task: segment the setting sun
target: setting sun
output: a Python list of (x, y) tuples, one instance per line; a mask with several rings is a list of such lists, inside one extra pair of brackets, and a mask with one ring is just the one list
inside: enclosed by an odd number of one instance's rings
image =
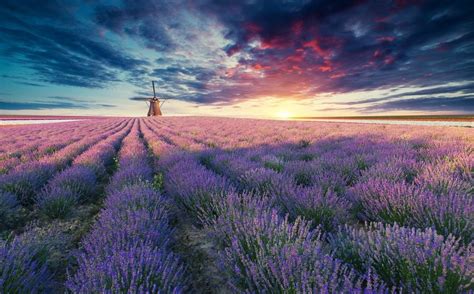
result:
[(280, 111), (276, 113), (276, 117), (284, 119), (287, 119), (292, 117), (292, 113), (291, 113), (288, 111)]

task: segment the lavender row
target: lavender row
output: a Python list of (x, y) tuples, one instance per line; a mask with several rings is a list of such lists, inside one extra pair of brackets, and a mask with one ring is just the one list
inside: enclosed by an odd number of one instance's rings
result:
[[(267, 252), (258, 251), (262, 246), (267, 245), (269, 251), (273, 252), (285, 249), (266, 244), (257, 244), (252, 248), (248, 248), (246, 242), (254, 243), (258, 238), (279, 240), (292, 225), (287, 218), (282, 218), (272, 206), (273, 201), (267, 199), (254, 201), (252, 194), (239, 195), (226, 179), (215, 175), (210, 171), (199, 165), (190, 155), (173, 155), (162, 163), (167, 168), (165, 174), (165, 190), (173, 196), (180, 207), (193, 216), (196, 222), (201, 225), (205, 225), (213, 239), (222, 246), (218, 256), (224, 259), (222, 266), (224, 270), (230, 274), (230, 286), (234, 290), (273, 292), (277, 291), (323, 291), (331, 288), (333, 292), (344, 289), (348, 291), (362, 291), (362, 284), (371, 281), (371, 287), (379, 290), (383, 289), (370, 274), (366, 278), (358, 277), (348, 268), (320, 249), (317, 254), (301, 256), (285, 256), (275, 261)], [(306, 244), (306, 253), (321, 246), (321, 241), (319, 237), (313, 239), (308, 235), (319, 234), (310, 231), (310, 223), (303, 222), (303, 234), (313, 241)], [(269, 262), (275, 262), (275, 269), (281, 269), (288, 261), (293, 265), (281, 271), (268, 272), (265, 265)], [(294, 245), (294, 250), (301, 251), (301, 247), (296, 246), (297, 240), (289, 237), (286, 243), (280, 245), (286, 248)], [(315, 276), (313, 281), (306, 281), (305, 276), (314, 271), (318, 271), (321, 275)], [(294, 225), (297, 231), (301, 220), (297, 219)], [(339, 277), (334, 282), (330, 282), (333, 276)], [(241, 254), (246, 250), (249, 256)], [(257, 229), (254, 225), (261, 221)], [(242, 234), (237, 239), (238, 230)], [(291, 284), (291, 280), (296, 280), (295, 284)], [(255, 230), (261, 230), (252, 235)], [(236, 243), (241, 240), (244, 244)], [(270, 228), (268, 232), (264, 230)]]
[(204, 228), (217, 247), (218, 266), (226, 273), (229, 287), (236, 292), (338, 292), (342, 291), (361, 292), (367, 290), (383, 291), (384, 287), (377, 282), (377, 278), (368, 272), (366, 276), (357, 276), (355, 272), (334, 257), (322, 247), (320, 231), (312, 230), (309, 223), (299, 218), (291, 222), (276, 209), (273, 198), (250, 193), (239, 194), (226, 179), (216, 175), (199, 164), (192, 156), (185, 154), (163, 159), (162, 163), (165, 168), (165, 189), (176, 201), (179, 206), (192, 216), (196, 223)]
[(444, 237), (431, 228), (423, 229), (408, 228), (397, 225), (388, 225), (380, 223), (370, 223), (361, 228), (347, 226), (341, 227), (339, 231), (330, 237), (330, 246), (339, 258), (351, 264), (360, 271), (373, 270), (389, 285), (394, 286), (407, 293), (469, 293), (474, 290), (474, 265), (472, 261), (474, 254), (474, 247), (472, 243), (465, 246), (452, 236)]
[(86, 150), (92, 145), (124, 128), (125, 123), (121, 122), (116, 124), (114, 128), (107, 131), (96, 133), (68, 146), (60, 151), (34, 162), (22, 164), (18, 166), (7, 174), (0, 176), (0, 190), (4, 192), (8, 192), (16, 196), (18, 200), (24, 205), (29, 205), (33, 203), (36, 194), (56, 172), (60, 171), (72, 162), (76, 156)]
[(114, 126), (110, 121), (106, 123), (97, 125), (98, 124), (79, 126), (71, 130), (71, 125), (60, 126), (58, 132), (46, 131), (39, 131), (34, 137), (28, 136), (21, 137), (17, 140), (12, 139), (11, 136), (8, 136), (8, 141), (3, 144), (0, 159), (0, 173), (6, 173), (12, 168), (22, 163), (28, 162), (36, 160), (45, 155), (51, 154), (72, 143), (79, 140), (87, 134), (99, 131), (104, 131)]
[[(26, 228), (25, 232), (6, 241), (0, 240), (0, 292), (11, 293), (49, 293), (61, 288), (57, 280), (57, 275), (64, 271), (68, 257), (68, 252), (73, 244), (72, 235), (66, 232), (61, 223), (52, 223), (43, 227), (34, 222)], [(74, 166), (63, 171), (50, 182), (37, 201), (41, 211), (48, 214), (53, 212), (53, 216), (57, 216), (58, 211), (65, 210), (64, 203), (67, 195), (76, 196), (76, 193), (85, 192), (79, 188), (88, 189), (91, 193), (93, 188), (91, 181), (84, 182), (85, 178), (96, 179), (95, 170), (98, 175), (104, 170), (102, 166), (113, 158), (118, 138), (125, 136), (126, 128), (94, 146), (80, 156), (76, 158)], [(8, 228), (18, 223), (19, 211), (18, 203), (14, 195), (2, 192), (0, 196), (0, 211), (1, 229)], [(84, 173), (87, 169), (91, 169), (92, 173)], [(56, 201), (60, 198), (64, 201)]]
[[(241, 283), (255, 291), (265, 290), (270, 291), (284, 291), (280, 284), (276, 289), (269, 285), (276, 285), (287, 277), (291, 277), (290, 272), (306, 273), (306, 267), (302, 261), (315, 260), (307, 256), (289, 264), (298, 266), (289, 269), (276, 278), (268, 273), (268, 266), (275, 261), (263, 258), (266, 253), (260, 251), (272, 237), (276, 230), (272, 226), (282, 217), (278, 215), (279, 200), (260, 194), (236, 194), (232, 191), (227, 194), (223, 193), (229, 185), (223, 178), (213, 175), (189, 159), (182, 159), (169, 171), (165, 187), (179, 198), (177, 203), (183, 203), (182, 207), (194, 212), (199, 220), (211, 233), (212, 238), (217, 239), (224, 248), (227, 259), (223, 264), (233, 261), (226, 269), (235, 270), (235, 265), (241, 265), (237, 272), (240, 276), (238, 282), (232, 282), (233, 287)], [(336, 255), (368, 279), (372, 286), (376, 275), (389, 287), (408, 292), (421, 292), (431, 289), (427, 292), (460, 292), (472, 290), (473, 266), (469, 260), (473, 257), (472, 243), (465, 246), (452, 236), (444, 237), (431, 229), (420, 230), (380, 224), (370, 226), (363, 230), (357, 230), (347, 226), (345, 230), (331, 236), (331, 241), (326, 251), (336, 250)], [(259, 241), (260, 232), (244, 238), (243, 244), (237, 242), (239, 233), (245, 236), (260, 229), (271, 228), (269, 233), (261, 238), (265, 241)], [(354, 284), (340, 286), (350, 291), (365, 284), (356, 279)], [(314, 249), (326, 247), (318, 237), (318, 245), (312, 243), (309, 247)], [(295, 291), (321, 291), (321, 288), (299, 288)], [(285, 263), (276, 265), (269, 271), (278, 271), (284, 268)], [(346, 269), (344, 275), (354, 281), (352, 270)], [(343, 290), (332, 285), (329, 292), (338, 292)], [(305, 275), (302, 282), (310, 283), (309, 275)], [(259, 218), (260, 214), (268, 218), (267, 222)], [(294, 223), (305, 222), (297, 217)], [(291, 252), (306, 252), (301, 248)], [(276, 248), (272, 247), (268, 252), (275, 252)], [(284, 218), (286, 227), (291, 224)], [(281, 242), (281, 235), (274, 239)], [(248, 251), (251, 257), (243, 255)], [(324, 269), (331, 268), (325, 263)], [(310, 223), (305, 223), (309, 231)], [(361, 266), (357, 261), (365, 263)], [(240, 222), (247, 223), (245, 227)]]
[(286, 121), (238, 119), (190, 117), (185, 119), (179, 118), (169, 118), (160, 121), (160, 125), (178, 131), (182, 136), (196, 137), (222, 149), (233, 149), (250, 147), (258, 145), (274, 145), (284, 143), (295, 143), (317, 141), (325, 138), (330, 139), (344, 138), (357, 136), (369, 138), (375, 136), (382, 137), (385, 142), (398, 141), (402, 143), (412, 143), (419, 146), (432, 145), (444, 146), (447, 151), (459, 150), (472, 136), (472, 130), (465, 128), (443, 128), (421, 127), (413, 128), (402, 126), (373, 125), (350, 123), (333, 123), (293, 121)]
[[(292, 151), (289, 147), (260, 147), (252, 149), (236, 150), (230, 153), (223, 151), (212, 151), (203, 153), (201, 161), (217, 172), (226, 175), (241, 189), (254, 190), (275, 195), (292, 217), (303, 216), (317, 224), (322, 224), (325, 230), (332, 230), (341, 224), (351, 222), (356, 218), (362, 221), (378, 221), (422, 228), (433, 227), (440, 233), (446, 236), (453, 234), (461, 238), (466, 242), (470, 242), (474, 235), (472, 217), (474, 210), (471, 169), (474, 165), (469, 157), (459, 152), (455, 163), (451, 160), (428, 162), (417, 159), (418, 152), (409, 146), (393, 144), (372, 142), (366, 143), (353, 139), (343, 144), (316, 143), (306, 147), (294, 146)], [(351, 210), (352, 216), (346, 212)]]
[[(422, 261), (415, 255), (393, 254), (390, 258), (394, 264), (399, 264), (395, 273), (388, 274), (376, 266), (356, 267), (359, 273), (380, 271), (383, 281), (391, 287), (396, 287), (402, 291), (422, 291), (427, 288), (433, 291), (450, 291), (459, 292), (471, 290), (472, 268), (466, 263), (451, 267), (447, 265), (441, 270), (432, 260), (456, 260), (469, 259), (472, 255), (471, 243), (466, 247), (452, 236), (446, 238), (430, 230), (430, 234), (413, 233), (420, 241), (407, 246), (408, 250), (420, 249), (430, 253), (431, 244), (427, 241), (434, 238), (443, 248), (454, 247), (454, 251), (434, 251)], [(217, 215), (230, 216), (228, 211), (223, 212), (218, 203), (228, 198), (221, 192), (229, 184), (223, 184), (205, 170), (193, 176), (194, 166), (190, 158), (175, 161), (184, 161), (182, 169), (174, 174), (169, 175), (165, 182), (168, 190), (181, 189), (181, 193), (174, 192), (178, 197), (178, 203), (190, 213), (194, 214), (197, 219), (211, 228), (215, 226), (215, 221), (210, 224), (206, 224), (207, 217), (212, 220)], [(245, 190), (258, 191), (257, 195), (285, 188), (284, 182), (287, 178), (277, 171), (278, 164), (268, 164), (268, 162), (275, 163), (271, 157), (263, 156), (265, 160), (249, 161), (255, 164), (251, 165), (240, 152), (226, 153), (227, 158), (217, 157), (214, 162), (225, 164), (216, 170), (234, 177), (233, 183), (243, 186)], [(287, 186), (286, 191), (294, 195), (293, 199), (282, 201), (279, 197), (260, 206), (256, 211), (262, 211), (277, 204), (280, 209), (284, 203), (294, 208), (294, 202), (315, 202), (315, 195), (321, 194), (320, 189), (302, 189), (305, 185)], [(419, 271), (412, 269), (409, 278), (396, 278), (397, 274), (403, 276), (406, 270), (399, 267), (407, 263), (412, 263), (414, 268), (418, 262), (422, 262)], [(235, 233), (234, 229), (227, 227), (228, 231), (224, 233), (218, 232), (214, 235), (223, 235), (228, 240), (221, 243), (230, 244)], [(395, 237), (387, 250), (394, 251), (406, 241), (401, 237)], [(241, 198), (229, 207), (239, 207), (245, 202)], [(208, 157), (204, 156), (200, 159), (208, 166), (213, 167)], [(380, 242), (387, 242), (391, 235), (383, 235)], [(373, 254), (378, 248), (367, 249), (368, 254)], [(248, 175), (245, 171), (251, 166), (255, 169)], [(269, 155), (269, 149), (261, 150), (261, 154)], [(252, 290), (269, 289), (260, 285)], [(251, 230), (254, 223), (242, 231)], [(410, 232), (414, 229), (402, 228), (405, 232)], [(204, 182), (202, 186), (189, 179), (196, 179), (197, 183)], [(333, 207), (341, 210), (341, 205), (334, 205)], [(255, 242), (255, 236), (248, 240)], [(252, 211), (248, 206), (244, 211)], [(229, 162), (235, 168), (229, 168)], [(252, 264), (254, 270), (259, 267)], [(398, 230), (395, 223), (393, 230)], [(304, 214), (299, 211), (296, 216)], [(385, 253), (379, 252), (382, 258)], [(262, 165), (268, 167), (263, 170)], [(345, 212), (343, 208), (340, 216)], [(424, 276), (424, 272), (431, 273)], [(352, 261), (346, 258), (347, 263)], [(213, 192), (215, 187), (218, 192)], [(237, 215), (242, 215), (241, 210)], [(336, 243), (331, 243), (333, 248)], [(330, 245), (327, 250), (332, 250)], [(251, 264), (246, 259), (245, 263)], [(344, 253), (348, 250), (340, 250)], [(337, 240), (343, 237), (332, 239)]]
[(74, 159), (72, 166), (62, 171), (52, 178), (35, 199), (36, 204), (41, 212), (45, 215), (51, 218), (63, 218), (68, 216), (73, 208), (77, 205), (93, 201), (94, 196), (98, 196), (99, 186), (107, 177), (107, 169), (112, 164), (117, 150), (122, 140), (130, 130), (131, 126), (131, 121), (125, 128), (99, 142)]
[(112, 178), (107, 190), (107, 196), (105, 206), (92, 230), (83, 241), (83, 250), (78, 256), (79, 267), (74, 275), (70, 276), (66, 284), (69, 290), (76, 293), (107, 292), (113, 293), (118, 292), (149, 293), (171, 292), (178, 293), (182, 291), (185, 283), (184, 270), (177, 258), (167, 247), (173, 231), (169, 224), (169, 218), (166, 208), (167, 204), (165, 199), (152, 187), (153, 172), (150, 166), (147, 151), (139, 136), (138, 121), (136, 121), (130, 133), (124, 140), (122, 148), (119, 153), (119, 168)]

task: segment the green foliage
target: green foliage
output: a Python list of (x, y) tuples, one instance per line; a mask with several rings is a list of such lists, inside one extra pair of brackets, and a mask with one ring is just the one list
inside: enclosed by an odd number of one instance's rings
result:
[(164, 180), (163, 173), (159, 172), (160, 173), (155, 174), (152, 181), (152, 186), (155, 190), (159, 190), (162, 191), (164, 186)]
[(49, 146), (51, 147), (47, 147), (45, 150), (46, 155), (47, 154), (51, 154), (57, 151), (57, 148), (54, 146)]
[(284, 167), (283, 163), (282, 162), (270, 161), (266, 161), (264, 164), (265, 168), (268, 168), (280, 173), (281, 172), (283, 171)]
[(301, 148), (306, 148), (310, 146), (311, 145), (311, 141), (309, 140), (303, 139), (299, 141), (298, 146)]
[(302, 171), (301, 172), (297, 172), (294, 177), (296, 184), (305, 187), (307, 187), (312, 185), (312, 179), (311, 175), (306, 172)]

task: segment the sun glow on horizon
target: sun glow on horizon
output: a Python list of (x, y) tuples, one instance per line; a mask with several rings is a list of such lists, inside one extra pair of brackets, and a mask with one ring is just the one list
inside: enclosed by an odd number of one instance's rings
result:
[(280, 111), (276, 113), (276, 117), (283, 119), (288, 119), (294, 116), (293, 115), (291, 112), (287, 111)]

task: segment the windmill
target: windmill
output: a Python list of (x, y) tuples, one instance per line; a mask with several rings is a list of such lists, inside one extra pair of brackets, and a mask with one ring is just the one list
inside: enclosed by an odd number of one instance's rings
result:
[(145, 101), (149, 107), (148, 111), (147, 116), (162, 116), (161, 107), (166, 101), (166, 99), (164, 99), (160, 102), (159, 98), (156, 95), (154, 81), (152, 81), (153, 93), (153, 97), (151, 98), (146, 98), (136, 97), (131, 99), (136, 100)]

